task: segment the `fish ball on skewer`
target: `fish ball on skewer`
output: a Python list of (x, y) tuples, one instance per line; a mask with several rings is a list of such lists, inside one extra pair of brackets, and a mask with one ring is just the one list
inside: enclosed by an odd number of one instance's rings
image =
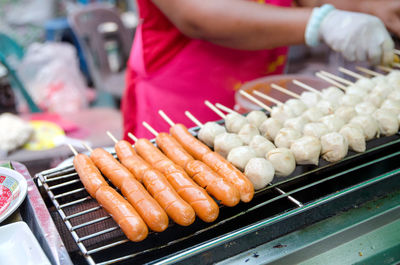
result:
[[(400, 90), (395, 90), (393, 91), (389, 94), (387, 98), (397, 101), (400, 101)], [(400, 88), (400, 85), (399, 86)]]
[(376, 83), (370, 79), (368, 78), (360, 78), (355, 82), (355, 86), (357, 86), (363, 88), (367, 91), (369, 91), (373, 90), (376, 85)]
[(215, 122), (208, 122), (203, 125), (199, 131), (198, 136), (198, 138), (202, 141), (207, 145), (212, 148), (214, 147), (214, 141), (216, 136), (220, 134), (225, 133), (226, 131), (225, 127), (222, 126)]
[(252, 124), (258, 128), (259, 128), (262, 123), (268, 118), (264, 112), (259, 110), (253, 110), (255, 111), (251, 111), (246, 117), (246, 118), (250, 124)]
[(275, 141), (274, 140), (279, 131), (282, 127), (283, 126), (282, 123), (273, 118), (268, 118), (267, 120), (263, 122), (259, 128), (261, 135), (262, 135), (266, 138), (271, 141)]
[(291, 108), (284, 104), (276, 106), (275, 105), (272, 109), (271, 114), (271, 118), (273, 118), (282, 123), (284, 123), (287, 119), (295, 117), (295, 116)]
[(304, 127), (308, 122), (308, 120), (302, 116), (300, 116), (298, 117), (289, 119), (285, 121), (284, 126), (284, 127), (289, 128), (291, 128), (300, 132), (302, 132)]
[(363, 98), (367, 95), (368, 91), (361, 87), (353, 85), (347, 87), (346, 92), (347, 95), (354, 95)]
[(359, 103), (363, 101), (362, 99), (363, 98), (353, 94), (345, 94), (340, 100), (339, 102), (341, 106), (354, 106)]
[(336, 87), (332, 86), (322, 90), (321, 92), (322, 94), (322, 98), (331, 102), (335, 104), (337, 104), (339, 103), (341, 98), (344, 96), (344, 92), (340, 89)]
[(318, 94), (313, 92), (306, 91), (301, 94), (300, 100), (310, 108), (314, 106), (318, 103), (321, 98), (322, 97)]
[(303, 130), (303, 134), (309, 136), (313, 136), (319, 139), (322, 136), (330, 132), (328, 128), (324, 123), (320, 122), (313, 122), (305, 125)]
[(396, 70), (392, 70), (386, 77), (387, 82), (395, 88), (400, 88), (400, 71)]
[(266, 154), (271, 150), (276, 148), (274, 144), (270, 141), (264, 137), (260, 135), (255, 135), (257, 136), (254, 136), (249, 145), (255, 152), (258, 158), (259, 157), (265, 157)]
[(391, 99), (386, 99), (382, 104), (380, 108), (382, 109), (386, 109), (392, 112), (397, 115), (398, 114), (400, 114), (400, 101), (398, 101)]
[(298, 131), (294, 129), (290, 128), (282, 128), (278, 133), (276, 137), (275, 138), (275, 143), (276, 147), (280, 148), (284, 147), (286, 148), (290, 148), (291, 145), (294, 141), (295, 140), (301, 137), (301, 133)]
[(365, 101), (372, 103), (376, 108), (379, 108), (383, 102), (385, 98), (377, 91), (372, 90), (367, 96), (366, 95)]
[(323, 116), (323, 115), (320, 110), (315, 107), (311, 107), (302, 114), (302, 118), (303, 117), (310, 122), (316, 122), (320, 120)]
[(243, 145), (243, 141), (242, 140), (237, 134), (227, 133), (223, 133), (216, 136), (214, 142), (214, 151), (226, 158), (229, 153), (233, 148), (238, 147)]
[(246, 124), (248, 123), (248, 121), (244, 116), (234, 112), (233, 112), (226, 115), (225, 122), (225, 126), (228, 132), (233, 133), (239, 133), (240, 129)]
[(359, 115), (350, 120), (349, 124), (355, 124), (362, 128), (365, 138), (367, 141), (373, 139), (379, 132), (378, 124), (377, 123), (375, 119), (370, 115)]
[(363, 101), (365, 102), (358, 103), (354, 108), (356, 112), (358, 115), (362, 115), (364, 114), (369, 115), (375, 112), (377, 109), (374, 104), (368, 101)]
[(378, 124), (379, 130), (382, 135), (389, 136), (396, 134), (399, 130), (399, 122), (395, 113), (387, 109), (382, 109), (382, 108), (377, 110), (374, 114), (374, 116)]
[(251, 147), (247, 146), (240, 146), (232, 149), (229, 153), (226, 159), (230, 162), (240, 170), (243, 171), (249, 160), (256, 157), (256, 153), (255, 152)]
[(324, 116), (320, 121), (325, 124), (330, 132), (338, 132), (345, 124), (345, 122), (340, 118), (333, 114), (332, 115)]
[(352, 119), (353, 117), (357, 116), (357, 112), (356, 112), (354, 107), (350, 106), (341, 106), (335, 111), (335, 115), (341, 119), (346, 123)]
[(366, 149), (366, 144), (365, 137), (362, 130), (359, 126), (352, 126), (355, 124), (351, 124), (343, 126), (339, 133), (343, 135), (346, 139), (348, 143), (350, 149), (351, 149), (356, 152), (364, 152)]
[(336, 162), (342, 159), (347, 155), (348, 149), (348, 144), (346, 139), (344, 136), (337, 132), (331, 132), (321, 137), (321, 147), (322, 145), (321, 153), (323, 158), (329, 162)]
[(275, 174), (275, 170), (271, 162), (263, 158), (255, 157), (257, 158), (252, 158), (250, 159), (245, 167), (244, 173), (247, 178), (251, 181), (253, 185), (255, 190), (258, 190), (268, 186), (266, 185), (272, 181)]
[(266, 159), (270, 161), (272, 164), (275, 170), (275, 174), (278, 176), (282, 176), (283, 177), (288, 176), (295, 170), (296, 164), (295, 159), (293, 154), (289, 149), (285, 148), (277, 148), (268, 152), (266, 156)]
[(310, 164), (318, 166), (319, 158), (321, 150), (321, 144), (318, 138), (317, 138), (313, 136), (304, 136), (294, 141), (290, 148), (295, 158), (297, 164), (301, 165)]
[(382, 98), (386, 98), (394, 89), (393, 88), (390, 84), (386, 83), (381, 83), (377, 85), (376, 86), (373, 91), (374, 92), (381, 96)]
[(244, 144), (248, 145), (253, 137), (257, 135), (260, 135), (260, 133), (256, 126), (252, 125), (254, 124), (247, 123), (241, 128), (238, 134), (239, 136), (242, 140)]
[(301, 100), (297, 99), (290, 99), (286, 101), (285, 104), (286, 105), (290, 108), (295, 116), (299, 116), (300, 115), (305, 111), (307, 110), (307, 105), (304, 104)]
[(337, 106), (336, 106), (331, 102), (327, 100), (322, 99), (317, 103), (316, 107), (322, 114), (323, 115), (328, 115), (333, 114)]

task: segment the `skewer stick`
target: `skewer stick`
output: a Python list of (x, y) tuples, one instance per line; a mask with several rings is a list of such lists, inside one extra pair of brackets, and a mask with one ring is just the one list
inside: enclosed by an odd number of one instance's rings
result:
[(110, 131), (106, 131), (106, 133), (114, 142), (115, 143), (119, 142), (118, 141)]
[(93, 152), (93, 149), (85, 143), (82, 143), (82, 144), (88, 151)]
[(365, 78), (364, 76), (359, 74), (355, 72), (342, 67), (339, 67), (338, 70), (343, 73), (353, 77), (357, 79)]
[(394, 70), (392, 68), (381, 65), (377, 66), (379, 69), (387, 72), (391, 72)]
[(346, 79), (340, 77), (331, 73), (324, 71), (320, 71), (320, 73), (334, 80), (342, 83), (349, 86), (349, 85), (353, 85), (354, 83)]
[(346, 86), (343, 85), (325, 76), (320, 73), (316, 73), (315, 75), (320, 78), (333, 85), (345, 91), (346, 91)]
[(144, 121), (143, 120), (142, 125), (148, 130), (156, 137), (158, 136), (158, 132), (146, 122)]
[(271, 97), (265, 94), (258, 91), (253, 91), (254, 94), (260, 97), (276, 104), (279, 105), (283, 104), (284, 103)]
[(207, 106), (212, 110), (219, 116), (223, 119), (227, 118), (225, 117), (227, 116), (223, 113), (211, 103), (207, 100), (204, 102), (206, 106)]
[(322, 95), (322, 93), (318, 90), (304, 83), (297, 80), (293, 80), (292, 82), (298, 86), (303, 88), (311, 92), (318, 93), (316, 94)]
[(159, 110), (158, 112), (159, 114), (171, 127), (175, 125), (175, 123), (163, 112), (165, 111)]
[(159, 113), (162, 118), (172, 127), (176, 124), (166, 115), (164, 111), (160, 110), (159, 109)]
[(400, 55), (400, 50), (396, 49), (394, 49), (393, 52), (395, 54)]
[(357, 66), (356, 65), (356, 69), (361, 72), (372, 75), (373, 76), (382, 76), (384, 75), (375, 71), (373, 71), (369, 69), (363, 67)]
[(272, 111), (272, 108), (267, 105), (263, 103), (259, 100), (253, 96), (243, 90), (240, 90), (239, 93), (248, 99), (262, 108), (270, 112)]
[(77, 150), (70, 144), (68, 144), (68, 146), (74, 155), (75, 156), (79, 155), (78, 154)]
[(392, 63), (393, 66), (399, 68), (400, 68), (400, 63)]
[(216, 103), (215, 106), (220, 109), (228, 113), (234, 113), (238, 114), (237, 112), (219, 103)]
[(272, 88), (277, 90), (285, 94), (294, 98), (295, 98), (299, 99), (300, 97), (301, 96), (289, 90), (278, 85), (272, 83), (271, 86)]
[(201, 127), (199, 128), (203, 127), (203, 124), (188, 111), (185, 111), (185, 115), (194, 123), (199, 127)]
[(137, 140), (139, 139), (130, 132), (128, 134), (129, 139), (130, 138), (135, 142), (139, 141)]

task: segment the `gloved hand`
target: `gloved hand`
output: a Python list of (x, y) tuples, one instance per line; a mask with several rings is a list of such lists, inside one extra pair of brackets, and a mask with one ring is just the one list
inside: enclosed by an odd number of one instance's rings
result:
[(320, 15), (320, 24), (318, 30), (318, 39), (323, 41), (334, 50), (341, 53), (347, 59), (351, 61), (364, 61), (368, 60), (371, 64), (388, 64), (392, 62), (394, 57), (393, 51), (394, 47), (394, 43), (384, 25), (382, 21), (378, 18), (367, 14), (338, 10), (334, 9), (321, 15), (314, 11), (310, 19), (310, 21), (316, 16)]

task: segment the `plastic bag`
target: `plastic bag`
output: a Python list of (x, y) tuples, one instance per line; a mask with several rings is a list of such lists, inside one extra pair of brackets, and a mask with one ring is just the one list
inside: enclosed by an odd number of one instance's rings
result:
[(33, 99), (40, 108), (45, 111), (62, 113), (65, 112), (73, 112), (88, 106), (87, 92), (88, 88), (85, 84), (84, 78), (80, 72), (75, 48), (71, 45), (67, 43), (48, 42), (43, 44), (35, 43), (29, 46), (23, 59), (18, 68), (19, 75)]

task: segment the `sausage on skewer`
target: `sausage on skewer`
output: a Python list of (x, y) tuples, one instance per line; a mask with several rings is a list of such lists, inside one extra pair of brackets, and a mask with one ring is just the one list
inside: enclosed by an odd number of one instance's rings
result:
[[(194, 211), (176, 192), (161, 173), (154, 169), (136, 153), (129, 142), (123, 140), (117, 142), (115, 145), (115, 149), (119, 158), (124, 165), (135, 175), (137, 179), (141, 181), (148, 191), (163, 209), (158, 207), (149, 205), (148, 209), (154, 216), (153, 226), (159, 226), (159, 230), (166, 229), (168, 225), (168, 219), (164, 212), (176, 223), (183, 226), (187, 226), (193, 223), (195, 219), (195, 215)], [(157, 231), (153, 227), (152, 230)]]
[(137, 140), (135, 147), (140, 156), (152, 165), (156, 169), (162, 172), (170, 183), (181, 197), (192, 206), (199, 218), (206, 222), (212, 222), (219, 216), (219, 208), (215, 201), (207, 194), (205, 190), (198, 186), (186, 173), (182, 168), (171, 161), (156, 147), (147, 139), (142, 138)]
[[(239, 203), (240, 199), (239, 191), (231, 184), (226, 181), (205, 164), (198, 160), (196, 160), (186, 152), (180, 144), (170, 135), (166, 133), (156, 133), (156, 143), (167, 156), (169, 158), (178, 165), (184, 168), (190, 177), (199, 185), (223, 204), (227, 206), (234, 206)], [(154, 130), (146, 122), (144, 124), (146, 128)]]
[(180, 124), (171, 124), (170, 133), (183, 147), (187, 152), (197, 159), (202, 161), (236, 187), (239, 191), (242, 202), (250, 202), (254, 195), (254, 189), (252, 183), (241, 172), (230, 163), (226, 160), (220, 155), (212, 151), (204, 144), (194, 137), (187, 129), (184, 125)]
[(109, 213), (122, 230), (129, 240), (136, 242), (144, 240), (148, 234), (148, 229), (144, 221), (132, 206), (117, 192), (109, 186), (91, 159), (87, 155), (81, 154), (77, 154), (75, 150), (70, 146), (71, 150), (75, 152), (75, 156), (73, 163), (78, 175), (84, 186), (90, 195), (97, 200), (100, 205)]

